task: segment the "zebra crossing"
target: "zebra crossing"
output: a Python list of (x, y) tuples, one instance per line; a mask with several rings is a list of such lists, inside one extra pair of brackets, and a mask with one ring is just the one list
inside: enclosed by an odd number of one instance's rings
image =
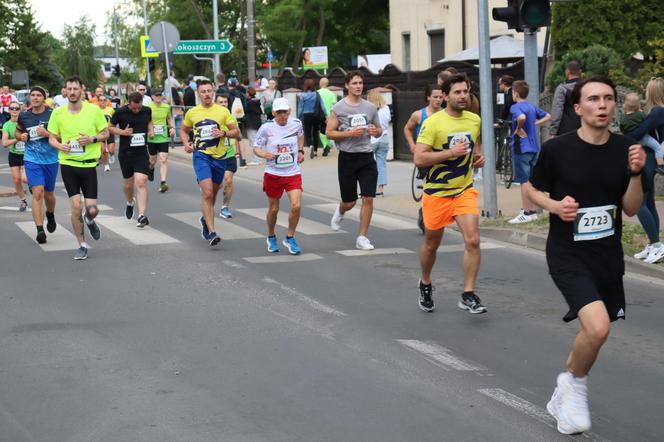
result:
[[(183, 230), (188, 233), (179, 238), (173, 232), (171, 227), (168, 234), (150, 225), (142, 229), (135, 228), (135, 220), (129, 220), (122, 216), (112, 215), (113, 207), (100, 203), (101, 214), (95, 219), (102, 229), (102, 245), (105, 236), (112, 234), (122, 241), (139, 246), (158, 246), (191, 242), (191, 229), (200, 230), (200, 211), (190, 211), (166, 213), (167, 218), (189, 227)], [(349, 258), (369, 256), (415, 254), (419, 251), (419, 243), (415, 243), (412, 248), (377, 248), (373, 250), (360, 250), (356, 249), (321, 251), (294, 256), (285, 253), (243, 257), (244, 261), (255, 264), (314, 261), (324, 259), (328, 256), (341, 256)], [(236, 216), (231, 220), (216, 219), (215, 223), (223, 241), (264, 240), (265, 236), (264, 227), (253, 231), (251, 227), (259, 225), (256, 221), (264, 222), (266, 208), (235, 208)], [(32, 220), (20, 221), (15, 222), (16, 226), (29, 237), (31, 241), (45, 252), (68, 251), (75, 250), (78, 246), (75, 236), (66, 226), (69, 217), (60, 216), (57, 231), (48, 235), (48, 243), (38, 244), (34, 242), (35, 228)], [(418, 229), (413, 222), (386, 215), (373, 213), (372, 228), (390, 231)], [(327, 235), (337, 235), (345, 231), (333, 232), (329, 225), (303, 216), (298, 225), (298, 235), (314, 236)], [(334, 210), (335, 204), (313, 204), (304, 207), (328, 214)], [(440, 249), (441, 253), (463, 251), (463, 245), (448, 245)], [(288, 212), (279, 212), (278, 225), (287, 229)], [(496, 243), (486, 242), (480, 246), (484, 249), (494, 249), (504, 247)], [(13, 207), (0, 207), (0, 210), (15, 211)], [(357, 214), (348, 213), (350, 219), (359, 218)]]

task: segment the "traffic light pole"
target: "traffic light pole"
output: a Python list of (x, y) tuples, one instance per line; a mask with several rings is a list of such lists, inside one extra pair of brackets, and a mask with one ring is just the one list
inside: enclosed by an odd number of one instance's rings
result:
[[(144, 28), (145, 34), (143, 35), (149, 35), (148, 31), (148, 27), (147, 4), (147, 0), (143, 0), (144, 23)], [(151, 78), (150, 67), (149, 58), (146, 58), (145, 63), (146, 61), (146, 72), (147, 70), (146, 78), (148, 86), (149, 87), (151, 87)]]
[[(116, 65), (119, 70), (119, 50), (118, 37), (117, 20), (118, 22), (117, 12), (114, 5), (113, 25), (114, 27), (114, 37), (115, 49)], [(117, 96), (122, 98), (121, 84), (120, 75), (117, 75)]]
[(524, 75), (529, 87), (528, 101), (534, 105), (539, 107), (539, 79), (537, 37), (537, 29), (526, 29), (524, 32)]
[(493, 100), (492, 96), (493, 82), (491, 75), (491, 65), (488, 0), (477, 0), (478, 11), (479, 45), (480, 98), (481, 110), (481, 139), (485, 161), (483, 172), (483, 185), (484, 215), (488, 218), (494, 218), (498, 215), (497, 203), (495, 146), (493, 122)]

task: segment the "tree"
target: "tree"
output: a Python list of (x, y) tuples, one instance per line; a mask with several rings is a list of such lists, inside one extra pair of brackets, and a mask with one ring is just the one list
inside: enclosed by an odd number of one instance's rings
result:
[(559, 61), (570, 50), (581, 49), (594, 44), (601, 45), (616, 51), (623, 61), (640, 51), (647, 59), (654, 56), (654, 51), (644, 44), (655, 36), (660, 35), (664, 29), (664, 21), (656, 19), (661, 8), (661, 0), (593, 0), (558, 3), (554, 3), (553, 8), (551, 35), (556, 57)]
[(94, 25), (90, 24), (88, 19), (84, 16), (79, 19), (73, 26), (65, 25), (63, 35), (63, 48), (62, 59), (60, 65), (65, 76), (78, 75), (83, 81), (89, 89), (94, 87), (100, 82), (100, 73), (101, 63), (95, 59), (94, 50), (95, 49), (94, 40), (95, 33), (94, 29)]
[(549, 90), (553, 91), (557, 85), (565, 80), (564, 70), (569, 62), (573, 60), (578, 61), (581, 65), (585, 76), (588, 77), (595, 75), (606, 75), (613, 79), (617, 84), (626, 85), (630, 84), (629, 77), (626, 75), (623, 61), (618, 53), (614, 50), (601, 45), (593, 45), (581, 50), (570, 50), (561, 60), (557, 61), (547, 76), (546, 81), (546, 85)]

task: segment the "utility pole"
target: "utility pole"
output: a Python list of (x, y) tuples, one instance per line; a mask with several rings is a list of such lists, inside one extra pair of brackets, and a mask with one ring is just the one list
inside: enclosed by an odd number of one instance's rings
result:
[[(214, 40), (219, 40), (218, 9), (218, 0), (212, 0), (213, 10), (213, 36)], [(216, 75), (221, 72), (220, 61), (220, 54), (214, 54), (213, 71), (213, 76), (216, 83)]]
[[(116, 66), (120, 67), (119, 66), (119, 51), (118, 34), (117, 21), (118, 21), (116, 8), (114, 4), (114, 18), (113, 16), (114, 36), (115, 48)], [(120, 75), (117, 78), (117, 94), (120, 98), (122, 96)]]
[[(148, 30), (148, 25), (147, 4), (147, 0), (143, 0), (144, 23), (144, 35), (149, 35)], [(149, 58), (145, 58), (147, 77), (146, 75), (147, 82), (149, 87), (151, 87), (151, 75), (149, 67)]]
[(534, 105), (539, 107), (539, 93), (540, 89), (539, 84), (538, 58), (537, 37), (537, 29), (524, 29), (524, 76), (529, 85), (529, 90), (528, 101)]
[(247, 0), (247, 33), (248, 35), (247, 44), (248, 78), (252, 84), (255, 80), (255, 70), (256, 66), (255, 55), (256, 50), (255, 45), (255, 29), (254, 6), (254, 0)]
[(477, 0), (479, 36), (480, 91), (481, 115), (481, 139), (485, 161), (483, 172), (483, 185), (484, 215), (489, 218), (495, 218), (498, 212), (497, 205), (496, 172), (495, 166), (496, 162), (493, 123), (493, 100), (492, 96), (493, 86), (491, 75), (491, 62), (488, 5), (488, 0)]

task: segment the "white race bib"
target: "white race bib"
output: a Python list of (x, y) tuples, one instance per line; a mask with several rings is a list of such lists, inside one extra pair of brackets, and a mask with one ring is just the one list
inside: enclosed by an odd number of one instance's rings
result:
[(138, 134), (133, 134), (130, 143), (130, 147), (140, 147), (145, 146), (145, 133), (136, 133)]
[(280, 168), (287, 168), (291, 166), (295, 163), (295, 159), (294, 155), (290, 152), (283, 152), (285, 153), (280, 153), (276, 155), (275, 160), (275, 167)]
[(458, 133), (450, 133), (448, 136), (448, 146), (450, 149), (454, 147), (459, 144), (462, 144), (468, 142), (469, 146), (465, 154), (469, 154), (472, 150), (471, 146), (472, 146), (472, 137), (471, 133), (467, 132), (460, 132)]
[(202, 141), (206, 141), (210, 140), (215, 139), (212, 134), (213, 129), (217, 128), (217, 124), (212, 124), (208, 125), (203, 125), (199, 127), (199, 139)]
[(75, 155), (82, 155), (84, 152), (84, 146), (80, 145), (80, 143), (76, 140), (70, 140), (69, 144), (71, 151), (70, 149), (70, 154)]
[(164, 135), (164, 126), (162, 125), (155, 125), (154, 128), (154, 135), (156, 136), (160, 135)]
[(352, 114), (354, 115), (349, 115), (348, 120), (349, 118), (349, 125), (351, 129), (360, 128), (366, 129), (368, 125), (367, 116), (366, 114)]
[(14, 146), (14, 150), (17, 152), (24, 152), (25, 150), (25, 143), (21, 141), (17, 141)]
[(598, 207), (582, 208), (578, 209), (576, 219), (574, 222), (574, 241), (594, 240), (614, 235), (615, 231), (614, 221), (616, 217), (617, 206), (613, 205), (607, 205)]
[(40, 126), (34, 126), (27, 129), (29, 135), (29, 139), (32, 141), (33, 140), (38, 140), (43, 138), (42, 136), (38, 135), (37, 130)]

